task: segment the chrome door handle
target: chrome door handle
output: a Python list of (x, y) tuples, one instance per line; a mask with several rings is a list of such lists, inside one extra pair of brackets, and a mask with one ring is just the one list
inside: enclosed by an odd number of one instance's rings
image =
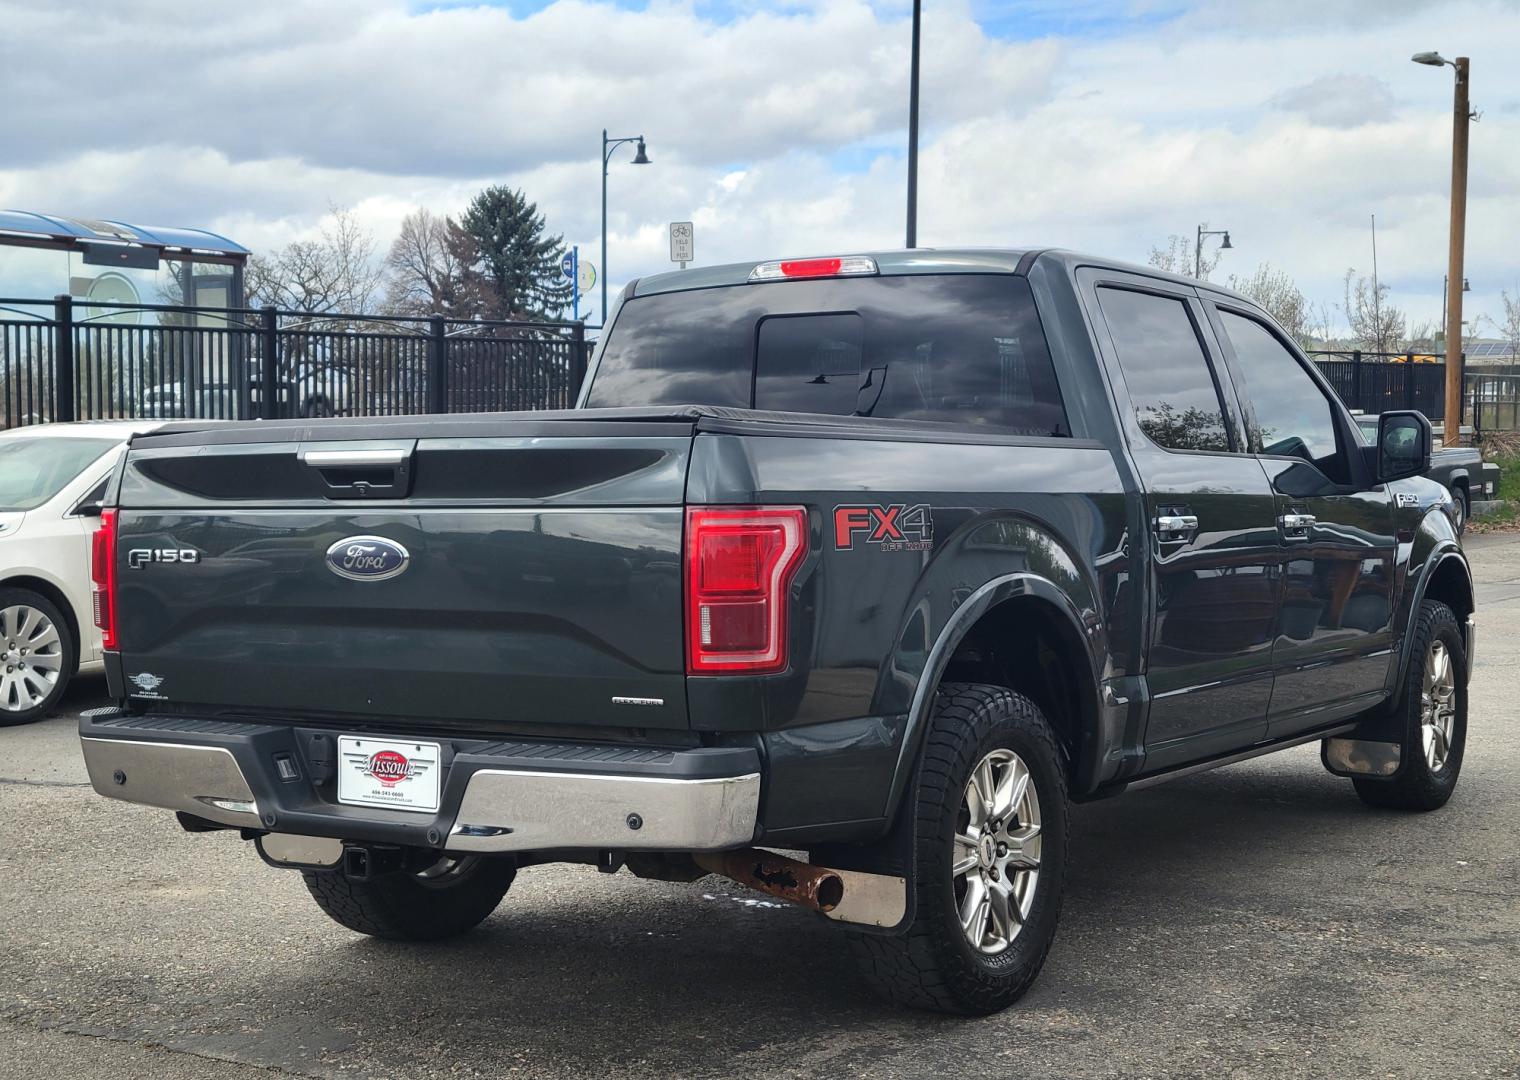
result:
[(1295, 512), (1290, 512), (1282, 515), (1278, 520), (1284, 534), (1291, 538), (1306, 538), (1310, 529), (1316, 522), (1315, 516), (1310, 514)]
[(1198, 530), (1198, 518), (1191, 514), (1168, 514), (1157, 516), (1154, 522), (1156, 533), (1161, 540), (1182, 540), (1187, 539)]

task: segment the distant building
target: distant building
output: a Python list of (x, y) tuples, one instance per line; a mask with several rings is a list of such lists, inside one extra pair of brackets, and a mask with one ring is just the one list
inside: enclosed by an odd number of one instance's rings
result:
[(135, 304), (175, 304), (219, 308), (244, 306), (244, 268), (250, 252), (231, 240), (206, 230), (136, 226), (120, 222), (71, 218), (13, 210), (0, 210), (0, 299), (50, 300), (59, 294), (104, 305), (95, 312), (101, 321), (132, 324), (157, 322), (152, 313), (131, 308)]

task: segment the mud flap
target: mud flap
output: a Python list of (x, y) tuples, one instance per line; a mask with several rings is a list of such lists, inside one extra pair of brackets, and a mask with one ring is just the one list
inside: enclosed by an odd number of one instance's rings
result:
[(1340, 777), (1390, 780), (1397, 776), (1402, 764), (1402, 743), (1388, 741), (1347, 737), (1338, 737), (1322, 740), (1322, 763), (1329, 772)]

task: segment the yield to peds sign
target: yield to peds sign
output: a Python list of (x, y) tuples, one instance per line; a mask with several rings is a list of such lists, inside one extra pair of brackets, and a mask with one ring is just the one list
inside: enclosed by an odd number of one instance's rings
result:
[(694, 228), (692, 222), (673, 222), (669, 224), (670, 254), (671, 261), (684, 264), (694, 260)]

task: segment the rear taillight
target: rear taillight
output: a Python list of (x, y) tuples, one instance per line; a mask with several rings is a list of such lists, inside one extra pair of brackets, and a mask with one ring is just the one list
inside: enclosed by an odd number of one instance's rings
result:
[(91, 562), (94, 624), (101, 630), (103, 649), (115, 650), (117, 645), (116, 596), (116, 565), (117, 511), (114, 507), (101, 510), (98, 528), (93, 536)]
[(789, 588), (807, 548), (807, 512), (801, 507), (700, 507), (687, 510), (685, 540), (687, 669), (690, 674), (736, 673), (755, 674), (785, 670), (788, 661), (786, 643)]

